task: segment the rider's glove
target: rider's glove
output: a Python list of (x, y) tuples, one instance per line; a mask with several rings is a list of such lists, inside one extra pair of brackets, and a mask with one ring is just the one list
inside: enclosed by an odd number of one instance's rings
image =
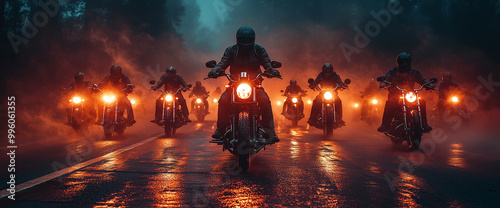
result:
[(266, 70), (266, 74), (267, 74), (274, 77), (281, 77), (280, 72), (277, 70), (273, 68), (269, 68), (271, 69)]
[(189, 90), (189, 87), (184, 87), (182, 90), (185, 92)]
[(214, 77), (220, 73), (218, 72), (220, 72), (218, 67), (213, 68), (208, 74), (208, 77)]
[(430, 84), (426, 86), (426, 89), (429, 90), (434, 90), (435, 89), (435, 85), (434, 84)]

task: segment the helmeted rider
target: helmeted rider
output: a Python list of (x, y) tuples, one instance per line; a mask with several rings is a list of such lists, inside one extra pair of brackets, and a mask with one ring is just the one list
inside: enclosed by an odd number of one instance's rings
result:
[[(180, 87), (184, 88), (181, 90), (185, 91), (190, 90), (187, 84), (181, 76), (176, 74), (177, 70), (173, 66), (169, 66), (166, 70), (166, 72), (154, 86), (152, 86), (150, 90), (154, 90), (155, 91), (161, 87), (164, 86), (165, 93), (166, 91), (176, 92)], [(176, 95), (178, 99), (177, 101), (181, 108), (184, 121), (183, 119), (182, 123), (186, 124), (192, 121), (189, 118), (189, 111), (187, 107), (186, 101), (183, 96), (180, 90)], [(150, 122), (157, 123), (161, 121), (162, 106), (161, 95), (156, 101), (155, 119)]]
[[(82, 96), (86, 99), (88, 100), (87, 105), (88, 109), (86, 110), (89, 112), (89, 116), (92, 120), (96, 118), (96, 114), (95, 107), (94, 105), (92, 92), (93, 92), (92, 88), (92, 84), (90, 81), (86, 81), (85, 79), (85, 75), (83, 72), (79, 72), (75, 74), (74, 78), (74, 82), (69, 85), (65, 90), (69, 93)], [(69, 123), (71, 122), (71, 106), (68, 105), (66, 109), (67, 109), (68, 124)]]
[[(305, 91), (298, 85), (296, 80), (290, 80), (290, 84), (286, 89), (284, 92), (284, 96), (294, 95), (301, 94), (305, 94)], [(286, 113), (286, 111), (290, 105), (292, 101), (287, 98), (284, 103), (283, 105), (282, 114)], [(301, 98), (298, 101), (299, 111), (302, 116), (303, 114), (303, 110), (304, 104)]]
[(439, 89), (439, 96), (437, 106), (439, 111), (442, 112), (445, 110), (445, 106), (447, 102), (447, 99), (451, 97), (453, 93), (460, 89), (457, 83), (453, 82), (452, 75), (450, 72), (444, 72), (442, 76), (442, 81), (438, 84), (437, 88)]
[[(255, 31), (250, 27), (244, 26), (239, 28), (236, 35), (237, 44), (230, 46), (226, 49), (220, 62), (209, 72), (208, 76), (213, 77), (220, 73), (223, 73), (229, 66), (231, 75), (239, 76), (240, 72), (247, 72), (249, 77), (255, 77), (261, 72), (260, 65), (264, 68), (266, 73), (275, 76), (280, 76), (279, 71), (272, 67), (270, 59), (265, 49), (261, 46), (255, 43)], [(280, 140), (275, 133), (271, 103), (269, 97), (262, 87), (256, 89), (255, 95), (262, 115), (262, 126), (266, 132), (268, 132), (269, 137), (267, 142), (276, 142)], [(226, 131), (226, 127), (230, 126), (230, 114), (228, 110), (230, 106), (230, 92), (226, 90), (221, 96), (219, 100), (217, 129), (212, 137), (216, 139), (221, 139)]]
[(361, 95), (362, 100), (361, 119), (361, 120), (365, 119), (368, 109), (369, 103), (369, 99), (373, 97), (380, 92), (377, 84), (375, 79), (372, 78), (369, 82), (368, 86), (366, 86), (366, 87), (362, 93), (362, 97)]
[[(314, 81), (309, 87), (314, 89), (314, 86), (319, 85), (323, 88), (330, 88), (332, 89), (339, 85), (346, 87), (347, 86), (342, 80), (338, 74), (334, 71), (333, 66), (329, 63), (325, 63), (322, 67), (322, 71), (317, 77)], [(308, 123), (312, 126), (320, 127), (318, 123), (317, 123), (319, 115), (320, 115), (322, 106), (322, 98), (325, 92), (322, 92), (314, 99), (309, 120), (308, 119)], [(335, 91), (332, 95), (335, 100), (335, 110), (337, 117), (337, 126), (341, 127), (345, 125), (345, 123), (342, 118), (342, 102), (338, 95), (338, 92)]]
[[(107, 90), (111, 90), (117, 93), (117, 98), (119, 105), (123, 105), (126, 109), (127, 115), (126, 125), (132, 125), (137, 122), (135, 120), (131, 102), (127, 97), (127, 94), (133, 92), (133, 86), (130, 80), (126, 75), (122, 73), (122, 68), (118, 65), (113, 65), (110, 69), (110, 75), (106, 76), (101, 82), (98, 86), (100, 89)], [(100, 112), (103, 108), (99, 108)], [(101, 115), (102, 111), (98, 114)]]
[[(413, 90), (415, 82), (421, 85), (430, 82), (416, 69), (411, 68), (412, 59), (410, 54), (406, 52), (403, 52), (398, 55), (397, 60), (397, 66), (387, 72), (386, 76), (386, 81), (390, 82), (398, 86), (402, 89)], [(399, 102), (401, 94), (399, 90), (394, 87), (390, 87), (388, 90), (389, 92), (385, 107), (382, 121), (382, 125), (377, 130), (381, 132), (386, 132), (390, 130), (391, 123), (394, 116), (397, 111), (400, 107)], [(420, 102), (422, 121), (424, 132), (429, 132), (433, 129), (427, 124), (426, 107), (426, 103), (424, 99), (420, 99)], [(382, 88), (387, 86), (389, 84), (382, 82), (380, 86)], [(427, 85), (427, 89), (431, 89), (435, 86), (432, 84)]]
[[(200, 81), (197, 81), (190, 94), (189, 93), (189, 97), (190, 99), (193, 95), (202, 100), (205, 107), (205, 113), (208, 114), (209, 114), (209, 104), (207, 100), (208, 98), (208, 94), (209, 94), (206, 90), (206, 89), (202, 84)], [(192, 109), (194, 108), (195, 100), (193, 99), (191, 103)]]

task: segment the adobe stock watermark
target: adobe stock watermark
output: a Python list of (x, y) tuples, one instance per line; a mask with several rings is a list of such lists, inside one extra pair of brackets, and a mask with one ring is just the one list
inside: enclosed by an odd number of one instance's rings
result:
[[(401, 175), (405, 173), (410, 175), (414, 173), (416, 167), (422, 165), (427, 157), (431, 156), (435, 152), (437, 143), (438, 144), (444, 143), (449, 137), (443, 128), (436, 128), (431, 133), (431, 139), (426, 139), (421, 141), (420, 148), (421, 151), (417, 150), (412, 151), (408, 156), (408, 158), (403, 157), (402, 155), (398, 156), (400, 163), (399, 163), (397, 172)], [(491, 97), (496, 90), (496, 88), (500, 88), (500, 82), (494, 82), (491, 73), (486, 78), (480, 75), (476, 78), (480, 82), (476, 87), (473, 95), (469, 95), (463, 99), (464, 110), (469, 114), (479, 109), (480, 101), (484, 101)], [(463, 118), (459, 116), (451, 116), (452, 112), (448, 111), (443, 113), (444, 122), (450, 123), (455, 122), (451, 129), (456, 130), (461, 127)], [(392, 192), (396, 191), (396, 185), (403, 179), (390, 171), (385, 171), (384, 176)]]
[(13, 32), (8, 32), (7, 36), (16, 55), (19, 51), (19, 46), (22, 44), (28, 44), (29, 40), (35, 37), (38, 33), (39, 29), (47, 25), (49, 21), (49, 17), (52, 18), (59, 12), (59, 4), (58, 0), (39, 0), (38, 3), (42, 10), (35, 12), (32, 17), (31, 21), (27, 18), (23, 27), (20, 29), (21, 35), (17, 34)]
[(358, 54), (362, 52), (360, 51), (365, 48), (370, 44), (371, 40), (377, 36), (381, 33), (381, 29), (387, 27), (390, 23), (392, 19), (392, 15), (400, 14), (403, 10), (399, 0), (393, 0), (388, 2), (387, 8), (376, 12), (372, 10), (370, 13), (375, 20), (370, 21), (364, 26), (364, 31), (356, 25), (353, 29), (356, 33), (353, 39), (353, 44), (342, 42), (339, 46), (344, 56), (348, 63), (352, 61), (351, 57), (354, 53)]

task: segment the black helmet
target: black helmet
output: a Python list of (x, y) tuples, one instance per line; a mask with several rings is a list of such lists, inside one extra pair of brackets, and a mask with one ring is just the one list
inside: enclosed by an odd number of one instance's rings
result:
[(253, 47), (255, 43), (255, 33), (253, 29), (251, 27), (247, 26), (244, 26), (239, 28), (236, 34), (237, 46), (243, 49), (249, 49)]
[(325, 63), (322, 68), (322, 72), (327, 73), (329, 74), (333, 72), (333, 66), (329, 63)]
[(176, 70), (173, 66), (169, 66), (166, 70), (167, 75), (168, 74), (175, 75), (177, 71)]
[(290, 80), (290, 85), (294, 86), (297, 85), (297, 81), (295, 80)]
[(406, 52), (403, 52), (399, 54), (397, 58), (397, 64), (400, 69), (404, 71), (408, 71), (411, 67), (411, 65), (412, 59), (410, 54)]
[(122, 75), (122, 69), (121, 67), (117, 65), (113, 65), (110, 70), (110, 73), (112, 77), (120, 77), (118, 76)]
[(81, 83), (85, 80), (85, 76), (84, 73), (80, 72), (79, 72), (74, 76), (75, 80), (75, 83)]
[(452, 74), (449, 72), (444, 72), (442, 76), (442, 80), (445, 82), (452, 82)]
[(201, 86), (201, 81), (196, 81), (196, 86)]

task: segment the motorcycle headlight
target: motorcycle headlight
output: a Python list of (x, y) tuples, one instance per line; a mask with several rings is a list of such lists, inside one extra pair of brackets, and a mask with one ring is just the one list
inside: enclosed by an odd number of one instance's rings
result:
[(76, 104), (77, 104), (83, 101), (84, 100), (79, 97), (73, 97), (71, 101), (75, 103)]
[(248, 99), (250, 96), (252, 92), (252, 88), (247, 84), (243, 83), (238, 86), (236, 90), (237, 92), (238, 97), (242, 99)]
[(169, 94), (165, 96), (165, 100), (168, 102), (171, 102), (173, 99), (172, 95)]
[(359, 106), (358, 102), (357, 104), (356, 102), (353, 106), (356, 108), (360, 107)]
[(196, 103), (200, 104), (202, 101), (201, 99), (197, 98), (196, 101)]
[(451, 99), (452, 102), (454, 103), (458, 103), (459, 101), (459, 100), (457, 96), (453, 96)]
[(296, 98), (292, 98), (292, 102), (295, 103), (299, 102), (298, 101), (298, 99)]
[(213, 101), (215, 103), (219, 102), (218, 101), (218, 100), (214, 98)]
[(413, 92), (409, 92), (407, 93), (406, 93), (405, 97), (408, 102), (412, 103), (416, 101), (417, 97), (415, 93)]
[(104, 94), (103, 99), (106, 103), (111, 103), (115, 101), (116, 99), (117, 98), (113, 95), (105, 95)]
[(136, 101), (134, 99), (132, 99), (130, 100), (131, 104), (134, 104), (132, 105), (136, 104)]
[(373, 103), (374, 105), (378, 103), (378, 100), (377, 99), (373, 99), (372, 101), (372, 105)]
[(327, 100), (331, 100), (333, 97), (332, 93), (327, 91), (326, 93), (325, 91), (324, 98)]

